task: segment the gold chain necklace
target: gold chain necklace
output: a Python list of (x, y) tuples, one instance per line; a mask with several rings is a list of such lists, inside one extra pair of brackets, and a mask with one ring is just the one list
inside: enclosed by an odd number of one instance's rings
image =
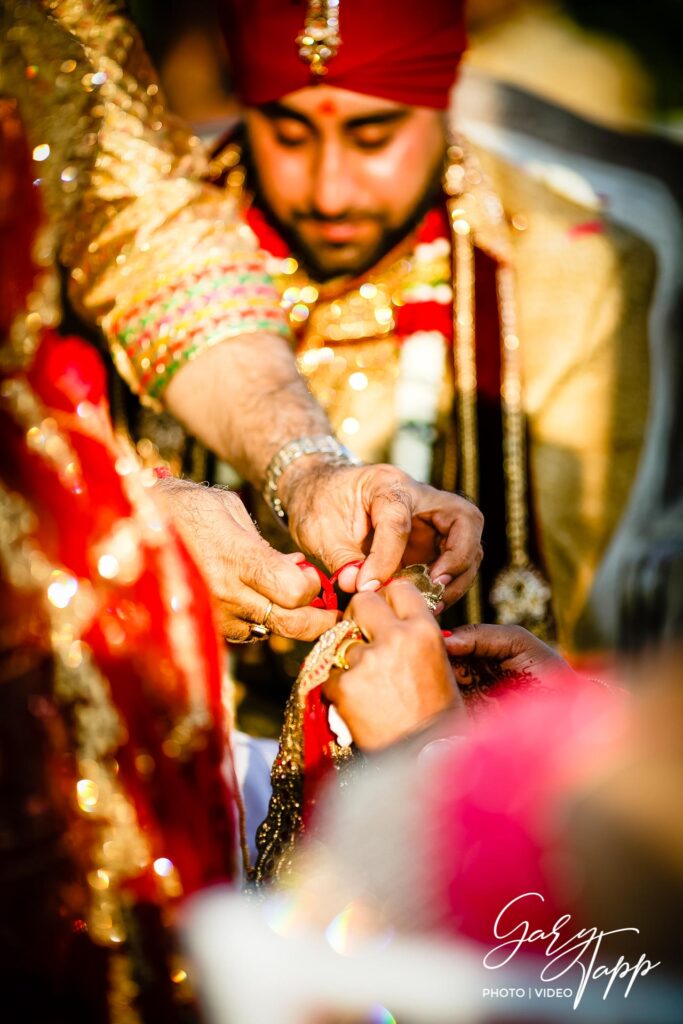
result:
[[(475, 243), (495, 259), (502, 370), (500, 388), (503, 429), (503, 455), (508, 563), (495, 579), (490, 596), (499, 624), (523, 624), (538, 635), (549, 638), (552, 628), (550, 609), (551, 588), (537, 568), (531, 564), (528, 548), (528, 503), (526, 437), (523, 401), (521, 354), (511, 246), (499, 201), (491, 191), (473, 154), (459, 141), (449, 148), (444, 184), (448, 206), (455, 265), (454, 341), (461, 477), (466, 492), (476, 503), (478, 495), (479, 466), (476, 409), (477, 398), (474, 271), (474, 249)], [(479, 622), (481, 614), (480, 596), (473, 586), (467, 594), (468, 619)]]

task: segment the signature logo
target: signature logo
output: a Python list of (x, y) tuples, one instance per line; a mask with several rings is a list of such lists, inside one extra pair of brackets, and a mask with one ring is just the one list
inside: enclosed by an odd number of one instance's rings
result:
[(658, 966), (661, 962), (652, 963), (644, 953), (633, 965), (622, 956), (609, 964), (601, 954), (603, 939), (625, 933), (639, 934), (639, 929), (634, 927), (603, 931), (593, 927), (574, 930), (570, 913), (561, 916), (547, 932), (533, 926), (530, 919), (536, 901), (546, 902), (540, 893), (529, 892), (516, 897), (503, 907), (496, 919), (493, 928), (494, 938), (501, 941), (486, 954), (483, 961), (484, 967), (490, 970), (497, 970), (509, 964), (531, 944), (545, 944), (544, 956), (548, 959), (539, 977), (543, 983), (557, 982), (575, 968), (579, 970), (580, 982), (574, 994), (574, 1008), (579, 1006), (590, 981), (604, 982), (603, 1001), (618, 982), (623, 982), (624, 998), (628, 997), (637, 979), (645, 976)]

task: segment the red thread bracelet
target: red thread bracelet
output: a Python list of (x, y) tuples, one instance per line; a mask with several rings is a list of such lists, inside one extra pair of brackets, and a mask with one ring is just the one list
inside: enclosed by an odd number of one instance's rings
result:
[(316, 598), (311, 602), (310, 607), (331, 610), (338, 610), (338, 599), (334, 587), (342, 571), (347, 568), (352, 567), (359, 567), (363, 564), (362, 560), (348, 562), (329, 577), (320, 569), (307, 561), (303, 561), (298, 564), (301, 569), (312, 568), (318, 574), (323, 592), (321, 596)]
[[(310, 607), (328, 610), (338, 610), (338, 599), (334, 587), (340, 575), (345, 569), (350, 567), (359, 568), (363, 563), (362, 559), (347, 563), (329, 577), (318, 567), (307, 561), (298, 562), (300, 569), (312, 568), (318, 575), (323, 593), (311, 602)], [(452, 630), (441, 630), (443, 638), (449, 638), (452, 634)], [(380, 589), (393, 582), (393, 577), (381, 585)]]

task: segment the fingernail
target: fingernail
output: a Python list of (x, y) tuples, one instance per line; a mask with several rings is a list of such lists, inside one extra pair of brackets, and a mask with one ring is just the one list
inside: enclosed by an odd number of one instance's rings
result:
[(381, 585), (380, 581), (376, 579), (373, 579), (361, 585), (358, 589), (359, 592), (375, 591), (378, 590)]
[(337, 581), (341, 589), (351, 592), (355, 587), (356, 579), (359, 573), (359, 569), (356, 567), (348, 566), (343, 569), (339, 575)]
[(445, 603), (441, 601), (435, 606), (434, 613), (437, 617), (439, 615), (444, 611), (445, 607)]
[(437, 577), (432, 581), (437, 584), (441, 584), (445, 587), (449, 586), (453, 580), (453, 576), (446, 574), (442, 574)]

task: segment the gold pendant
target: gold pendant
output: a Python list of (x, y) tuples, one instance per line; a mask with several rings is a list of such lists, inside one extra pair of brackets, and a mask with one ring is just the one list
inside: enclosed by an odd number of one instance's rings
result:
[(518, 624), (536, 633), (545, 628), (550, 616), (551, 589), (548, 583), (536, 568), (527, 563), (520, 565), (509, 565), (498, 575), (491, 590), (490, 599), (496, 610), (497, 623), (505, 625)]
[(434, 582), (430, 577), (428, 566), (424, 564), (416, 564), (404, 568), (395, 575), (394, 579), (405, 579), (415, 585), (422, 595), (429, 609), (433, 612), (441, 600), (445, 589), (445, 585)]

